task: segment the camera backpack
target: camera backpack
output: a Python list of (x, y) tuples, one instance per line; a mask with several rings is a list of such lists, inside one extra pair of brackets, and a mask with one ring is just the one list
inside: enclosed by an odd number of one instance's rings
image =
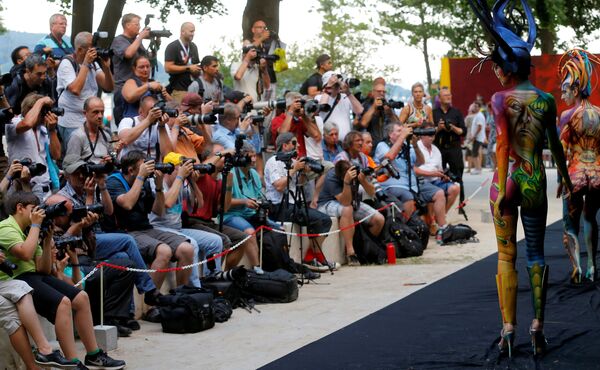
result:
[(259, 275), (252, 271), (247, 271), (247, 280), (245, 286), (242, 287), (242, 296), (260, 303), (286, 303), (294, 301), (298, 298), (299, 289), (297, 279), (295, 275), (282, 269), (277, 270)]
[(355, 231), (353, 239), (353, 244), (355, 253), (361, 264), (385, 264), (387, 260), (387, 256), (385, 252), (385, 246), (379, 242), (377, 238), (372, 237), (370, 233), (360, 224), (355, 227)]
[(169, 295), (159, 297), (159, 308), (161, 316), (161, 323), (163, 332), (180, 334), (185, 333), (194, 333), (206, 330), (215, 326), (215, 316), (213, 304), (213, 294), (210, 290), (183, 285), (170, 291)]
[(450, 244), (454, 244), (465, 243), (478, 240), (474, 237), (478, 232), (474, 230), (469, 226), (464, 224), (458, 224), (456, 225), (449, 225), (442, 233), (442, 245)]
[(411, 217), (406, 221), (406, 225), (410, 227), (418, 236), (422, 246), (422, 248), (424, 251), (427, 247), (429, 240), (429, 229), (426, 223), (414, 212)]
[(424, 248), (419, 235), (408, 225), (398, 220), (393, 220), (389, 223), (388, 230), (391, 243), (393, 241), (396, 251), (396, 256), (399, 258), (422, 256)]
[[(289, 249), (287, 237), (283, 234), (277, 233), (272, 231), (264, 230), (262, 234), (262, 268), (266, 271), (274, 271), (278, 269), (282, 269), (292, 273), (297, 273), (295, 263), (289, 255)], [(260, 246), (260, 232), (257, 237)]]

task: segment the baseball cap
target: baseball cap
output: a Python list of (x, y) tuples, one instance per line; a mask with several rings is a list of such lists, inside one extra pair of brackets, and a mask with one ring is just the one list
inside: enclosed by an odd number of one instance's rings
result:
[(186, 111), (191, 107), (195, 106), (199, 106), (203, 104), (203, 100), (201, 96), (196, 93), (190, 92), (186, 94), (182, 100), (180, 110), (182, 111)]
[(86, 162), (82, 160), (80, 156), (76, 154), (70, 154), (66, 156), (65, 157), (63, 161), (63, 168), (65, 173), (71, 175), (69, 174), (73, 174), (76, 171), (82, 166), (86, 164)]
[(295, 136), (290, 132), (284, 132), (286, 133), (279, 134), (277, 137), (276, 142), (276, 146), (277, 150), (280, 150), (283, 144), (290, 142)]
[(224, 95), (225, 102), (226, 101), (231, 102), (235, 104), (243, 100), (246, 95), (245, 93), (240, 91), (233, 90), (228, 92)]
[(332, 76), (337, 74), (336, 72), (332, 71), (328, 71), (324, 73), (322, 77), (322, 83), (324, 87), (328, 82), (329, 80)]

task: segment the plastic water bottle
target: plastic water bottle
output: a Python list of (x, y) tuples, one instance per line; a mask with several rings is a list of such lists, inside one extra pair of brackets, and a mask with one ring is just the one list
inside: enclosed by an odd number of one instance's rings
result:
[(395, 247), (393, 243), (388, 243), (387, 246), (386, 250), (387, 252), (387, 258), (388, 264), (396, 264), (396, 252)]

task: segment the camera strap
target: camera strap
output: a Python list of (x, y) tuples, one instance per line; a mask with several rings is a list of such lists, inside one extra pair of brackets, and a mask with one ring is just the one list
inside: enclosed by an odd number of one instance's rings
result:
[(341, 92), (336, 98), (334, 102), (326, 116), (323, 120), (323, 124), (324, 122), (325, 124), (330, 117), (334, 110), (341, 98)]
[(94, 143), (92, 145), (92, 142), (90, 138), (89, 131), (87, 127), (86, 123), (84, 123), (84, 129), (91, 151), (91, 155), (85, 160), (87, 161), (92, 157), (94, 156), (95, 150), (97, 146), (100, 134), (102, 136), (104, 141), (108, 144), (108, 140), (104, 131), (103, 128), (99, 128), (99, 132)]

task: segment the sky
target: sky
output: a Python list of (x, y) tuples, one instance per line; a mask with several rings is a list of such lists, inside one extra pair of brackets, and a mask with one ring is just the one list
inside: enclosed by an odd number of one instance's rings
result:
[[(194, 41), (198, 47), (200, 56), (210, 54), (216, 45), (220, 45), (222, 37), (241, 40), (242, 35), (241, 22), (246, 0), (222, 0), (228, 14), (221, 16), (205, 17), (200, 21), (197, 17), (173, 11), (164, 26), (173, 33), (172, 40), (163, 41), (163, 46), (159, 52), (159, 60), (163, 60), (164, 47), (178, 36), (180, 25), (187, 20), (196, 24), (196, 33)], [(318, 6), (317, 0), (283, 0), (280, 5), (280, 39), (287, 44), (296, 42), (302, 45), (314, 39), (320, 31), (322, 18), (317, 12), (308, 12)], [(45, 0), (3, 0), (4, 11), (0, 13), (7, 30), (40, 33), (49, 33), (48, 20), (51, 14), (61, 11), (59, 5)], [(398, 44), (385, 45), (385, 50), (380, 50), (376, 58), (377, 68), (395, 64), (399, 66), (399, 71), (392, 76), (386, 76), (391, 81), (396, 81), (404, 87), (409, 87), (417, 81), (426, 82), (426, 75), (422, 55), (417, 49)], [(126, 3), (123, 13), (136, 13), (144, 18), (145, 14), (152, 13), (158, 17), (158, 11), (145, 4), (130, 0)], [(106, 1), (95, 0), (94, 30), (99, 23)], [(431, 61), (433, 78), (439, 78), (441, 63), (439, 56)], [(442, 43), (434, 42), (431, 46), (437, 55), (443, 55), (449, 48)], [(159, 20), (153, 19), (150, 26), (155, 29), (160, 29), (162, 25)], [(116, 34), (122, 33), (120, 24)], [(26, 13), (27, 22), (22, 21)], [(31, 12), (31, 9), (40, 9), (36, 12)], [(69, 29), (71, 19), (68, 15)]]

